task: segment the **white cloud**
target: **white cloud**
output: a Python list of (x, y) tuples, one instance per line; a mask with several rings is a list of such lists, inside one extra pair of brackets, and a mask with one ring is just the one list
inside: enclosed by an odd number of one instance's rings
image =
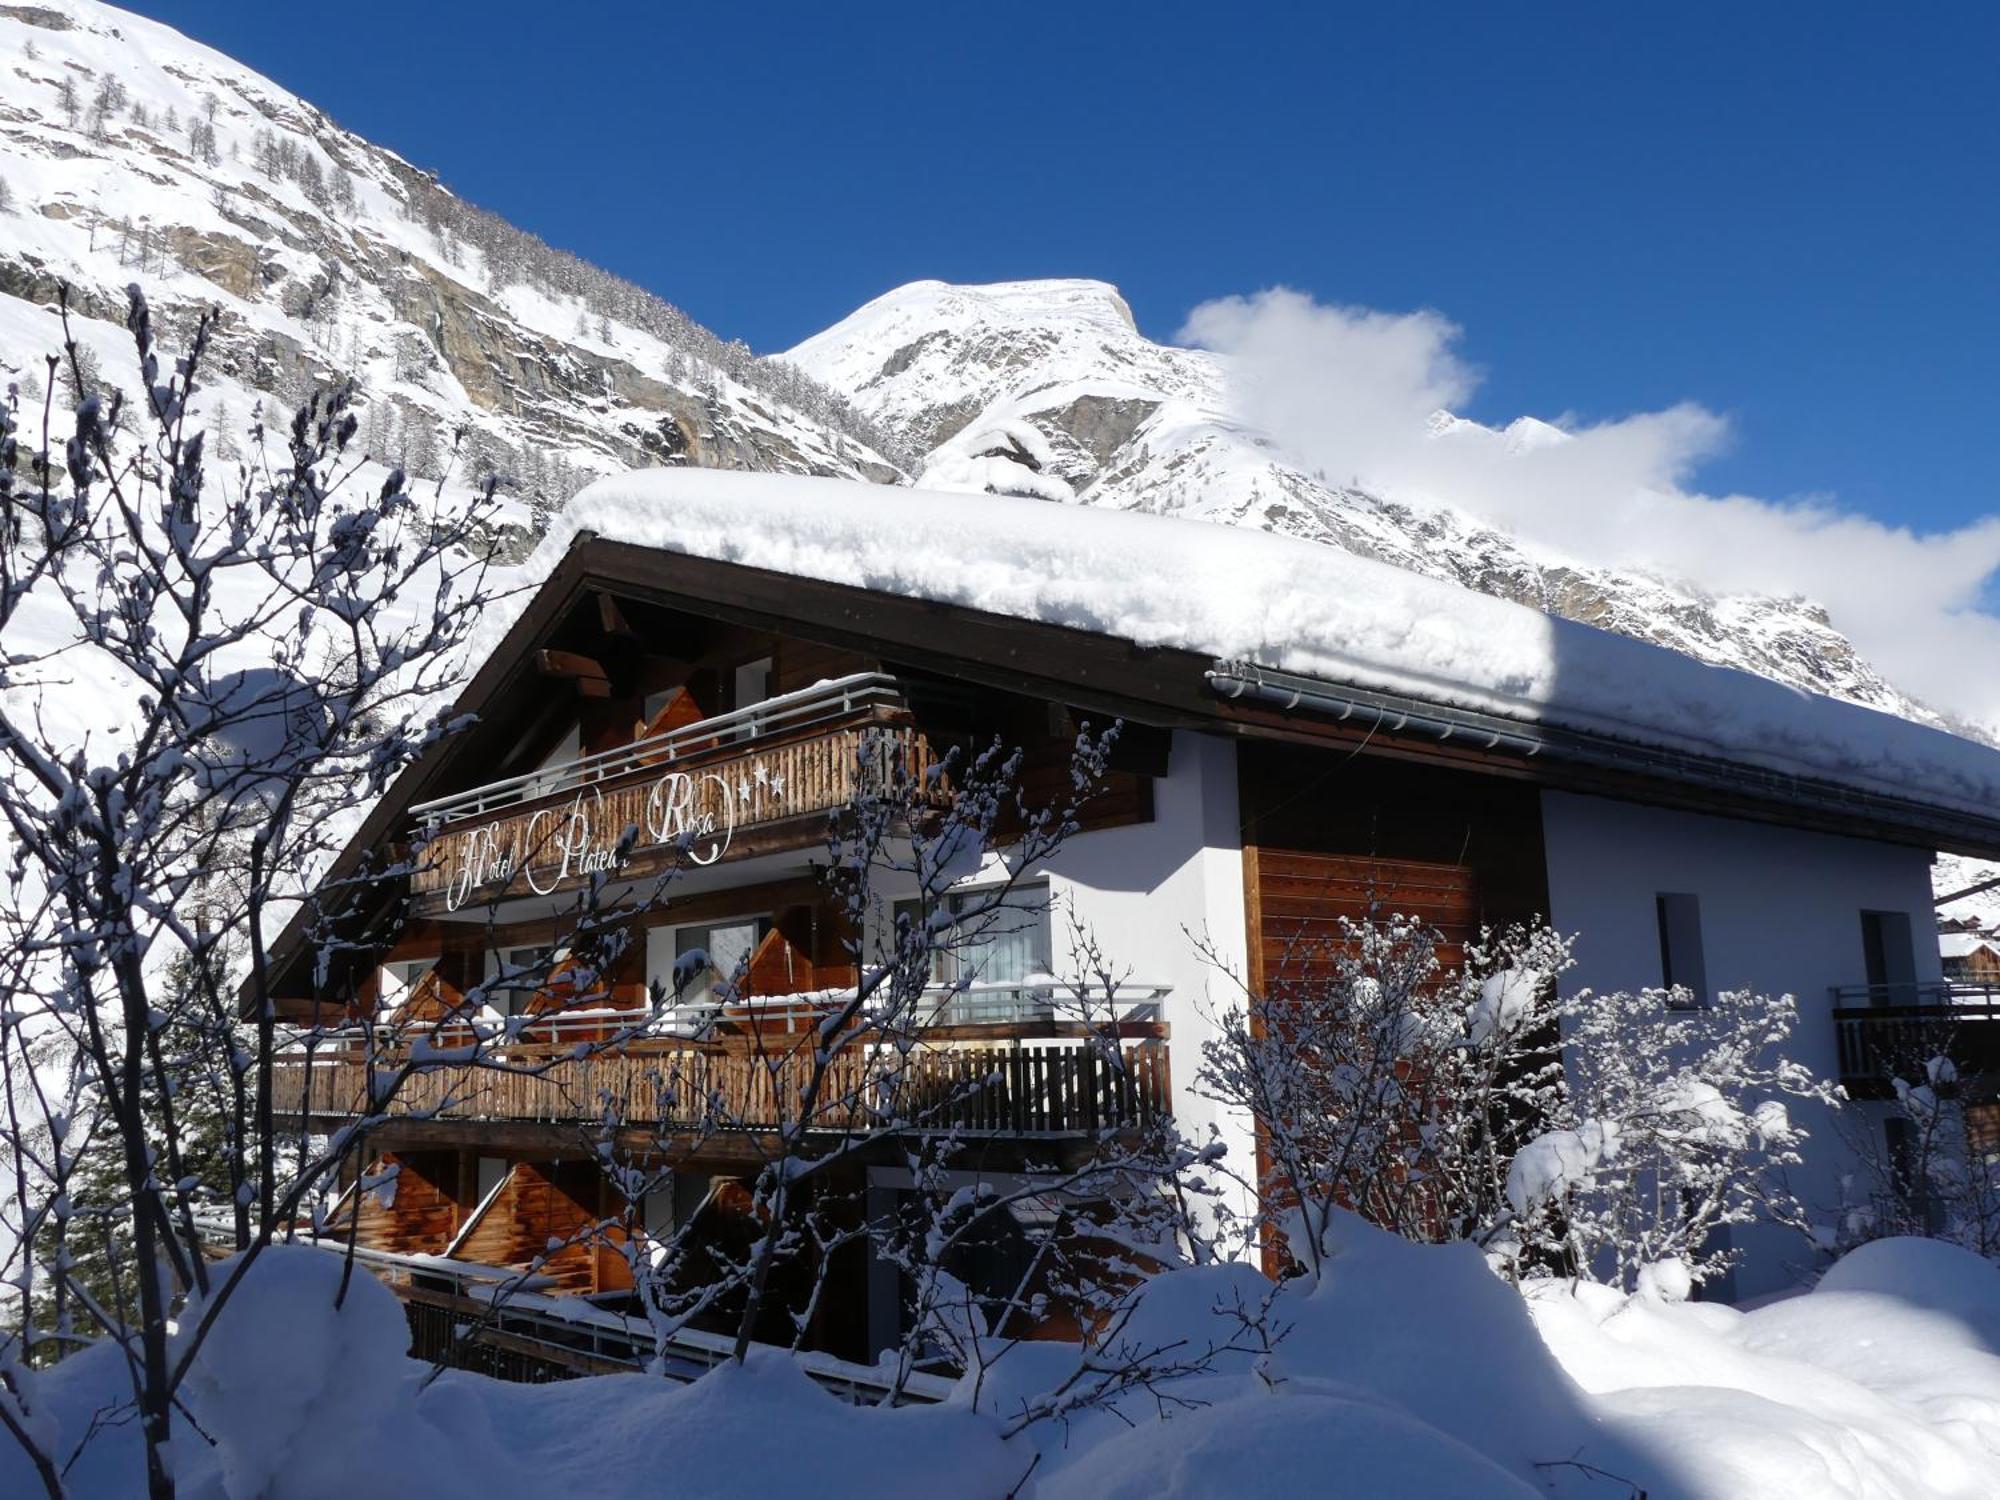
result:
[(1641, 569), (1681, 579), (1712, 593), (1798, 593), (1818, 601), (1869, 660), (1906, 691), (1952, 713), (2000, 725), (2000, 618), (1980, 609), (1981, 590), (2000, 564), (2000, 516), (1955, 531), (1922, 535), (1828, 503), (1783, 503), (1740, 495), (1709, 496), (1694, 487), (1699, 466), (1730, 438), (1726, 419), (1692, 402), (1596, 424), (1550, 425), (1526, 418), (1497, 430), (1466, 422), (1434, 425), (1435, 413), (1465, 404), (1480, 375), (1457, 352), (1462, 330), (1433, 311), (1400, 314), (1323, 304), (1293, 290), (1279, 289), (1204, 303), (1191, 314), (1180, 337), (1230, 356), (1245, 413), (1306, 467), (1410, 503), (1450, 505), (1580, 562)]

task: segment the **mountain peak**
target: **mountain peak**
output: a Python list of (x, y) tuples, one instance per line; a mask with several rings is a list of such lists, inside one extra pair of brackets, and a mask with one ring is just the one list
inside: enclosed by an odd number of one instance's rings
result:
[[(1938, 719), (1885, 682), (1809, 601), (1749, 595), (1716, 598), (1688, 582), (1593, 566), (1528, 543), (1449, 503), (1415, 508), (1372, 493), (1344, 474), (1307, 473), (1244, 413), (1225, 357), (1147, 340), (1114, 287), (1098, 281), (1032, 280), (963, 287), (935, 280), (915, 282), (884, 294), (791, 351), (787, 358), (848, 397), (866, 414), (906, 439), (929, 486), (1031, 493), (1066, 503), (1155, 511), (1297, 535), (1776, 680), (1932, 723)], [(1441, 410), (1429, 423), (1435, 440), (1493, 442), (1515, 453), (1570, 440), (1561, 427), (1526, 416), (1495, 430)]]
[(1045, 278), (965, 285), (932, 279), (914, 281), (882, 293), (828, 329), (796, 346), (786, 357), (810, 365), (815, 349), (827, 343), (849, 343), (859, 328), (883, 321), (917, 319), (934, 326), (973, 320), (1016, 327), (1050, 325), (1065, 327), (1095, 326), (1112, 335), (1136, 335), (1137, 327), (1129, 306), (1114, 285), (1098, 280), (1080, 278)]

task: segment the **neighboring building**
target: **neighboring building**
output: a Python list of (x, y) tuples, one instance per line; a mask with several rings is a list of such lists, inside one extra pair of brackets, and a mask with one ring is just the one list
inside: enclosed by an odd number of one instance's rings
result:
[(2000, 941), (1987, 934), (1974, 930), (1949, 930), (1938, 933), (1943, 977), (1946, 981), (1965, 985), (2000, 986)]
[[(478, 723), (434, 748), (385, 795), (329, 874), (344, 881), (426, 825), (444, 834), (408, 889), (370, 888), (349, 929), (355, 952), (316, 983), (296, 926), (276, 944), (280, 993), (292, 1018), (429, 1006), (435, 1014), (514, 955), (562, 945), (577, 888), (595, 872), (632, 891), (678, 862), (664, 905), (640, 915), (609, 1004), (642, 1008), (651, 984), (678, 993), (721, 1087), (742, 1085), (743, 1038), (795, 996), (851, 982), (855, 958), (815, 883), (830, 811), (845, 800), (862, 732), (886, 732), (913, 757), (999, 737), (1025, 748), (1030, 782), (1058, 773), (1080, 720), (1127, 725), (1084, 830), (1025, 880), (1089, 927), (1106, 955), (1130, 973), (1115, 1021), (1130, 1070), (1118, 1084), (1095, 1072), (1052, 1001), (1080, 976), (1059, 922), (1032, 919), (983, 954), (977, 990), (937, 1016), (927, 1045), (1002, 1080), (979, 1134), (982, 1169), (1012, 1170), (1093, 1128), (1171, 1111), (1198, 1133), (1213, 1122), (1246, 1160), (1251, 1132), (1189, 1090), (1213, 1016), (1233, 989), (1195, 950), (1199, 936), (1253, 988), (1294, 937), (1376, 909), (1416, 913), (1460, 943), (1483, 926), (1543, 915), (1580, 938), (1575, 985), (1790, 991), (1804, 1013), (1794, 1055), (1863, 1093), (1877, 1085), (1876, 1025), (1937, 997), (1942, 977), (1928, 881), (1934, 849), (2000, 857), (2000, 755), (1950, 736), (1682, 658), (1311, 544), (1214, 526), (1019, 500), (953, 497), (819, 481), (675, 469), (595, 485), (566, 515), (576, 534), (543, 546), (539, 589), (490, 648), (459, 703)], [(597, 1094), (533, 1080), (449, 1099), (434, 1089), (372, 1143), (404, 1168), (391, 1205), (362, 1194), (360, 1240), (422, 1297), (443, 1264), (519, 1267), (577, 1224), (620, 1209), (587, 1144)], [(814, 1328), (820, 1347), (865, 1362), (896, 1330), (896, 1279), (860, 1266)], [(685, 1162), (675, 1188), (631, 1215), (630, 1231), (740, 1207), (742, 1158), (721, 1140)], [(336, 1057), (281, 1077), (288, 1115), (336, 1124), (359, 1081)], [(564, 1253), (547, 1267), (555, 1289), (616, 1299), (624, 1262), (601, 1250)], [(637, 809), (674, 776), (695, 860)], [(583, 806), (596, 817), (560, 857), (526, 853), (557, 811)], [(1744, 1295), (1781, 1284), (1790, 1251), (1759, 1238), (1737, 1284)], [(1841, 1165), (1833, 1132), (1819, 1133), (1804, 1190), (1828, 1203)], [(531, 1038), (602, 1035), (602, 1015), (539, 1022)], [(605, 851), (627, 821), (643, 827), (628, 864), (606, 870)], [(748, 961), (744, 995), (714, 995), (716, 969)], [(689, 1046), (685, 1036), (633, 1045), (630, 1085), (655, 1051)], [(560, 1014), (559, 982), (514, 1008)], [(875, 1162), (868, 1189), (894, 1192), (893, 1165)], [(677, 956), (711, 954), (708, 971), (675, 973)], [(995, 1062), (1034, 1054), (1047, 1072)]]

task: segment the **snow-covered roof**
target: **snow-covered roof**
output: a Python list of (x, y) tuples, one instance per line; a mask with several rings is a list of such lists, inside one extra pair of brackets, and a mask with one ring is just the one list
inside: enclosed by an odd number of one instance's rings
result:
[(1943, 932), (1938, 935), (1941, 958), (1958, 959), (1964, 958), (1981, 949), (2000, 952), (1993, 940), (1981, 934), (1968, 932)]
[(579, 494), (526, 565), (530, 583), (549, 573), (579, 532), (685, 554), (1097, 633), (1148, 647), (1175, 648), (1452, 708), (1725, 761), (2000, 819), (2000, 752), (1948, 733), (1781, 685), (1318, 544), (1246, 528), (1008, 497), (943, 494), (828, 479), (693, 469), (659, 469), (601, 479)]

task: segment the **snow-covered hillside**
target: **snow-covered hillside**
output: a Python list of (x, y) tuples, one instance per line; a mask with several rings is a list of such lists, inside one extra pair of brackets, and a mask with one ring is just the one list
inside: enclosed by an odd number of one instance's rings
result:
[(74, 305), (95, 323), (83, 333), (110, 384), (128, 381), (123, 287), (142, 282), (171, 348), (201, 308), (218, 307), (222, 318), (209, 398), (243, 425), (260, 397), (285, 414), (314, 385), (354, 376), (370, 409), (362, 436), (370, 451), (427, 478), (448, 464), (453, 431), (467, 430), (457, 472), (475, 480), (485, 468), (513, 477), (523, 506), (555, 507), (590, 477), (637, 466), (678, 463), (888, 479), (900, 471), (887, 442), (841, 400), (788, 367), (722, 341), (655, 296), (550, 247), (455, 197), (430, 175), (338, 126), (307, 102), (168, 28), (88, 0), (0, 6), (0, 385), (19, 380), (34, 397), (41, 357), (58, 346), (52, 307), (60, 280), (72, 283)]
[[(1410, 508), (1298, 468), (1234, 411), (1224, 357), (1147, 340), (1114, 287), (1095, 281), (1050, 280), (967, 287), (922, 281), (889, 292), (789, 352), (788, 357), (928, 454), (959, 435), (1030, 428), (1045, 440), (1049, 469), (1084, 503), (1188, 516), (1301, 536), (1786, 683), (1927, 722), (1939, 717), (1885, 681), (1809, 600), (1751, 595), (1711, 596), (1678, 581), (1584, 566), (1530, 548), (1459, 510)], [(1509, 440), (1528, 443), (1554, 430), (1529, 420), (1508, 429)]]

